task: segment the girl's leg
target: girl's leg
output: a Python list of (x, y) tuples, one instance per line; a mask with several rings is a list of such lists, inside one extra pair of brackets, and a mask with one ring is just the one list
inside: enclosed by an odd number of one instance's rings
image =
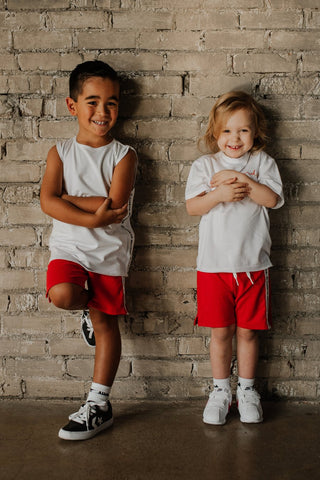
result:
[(254, 379), (255, 377), (256, 369), (258, 361), (259, 343), (258, 332), (254, 330), (245, 329), (238, 326), (236, 334), (237, 344), (238, 373), (240, 377), (248, 379)]
[(258, 351), (259, 345), (258, 332), (253, 330), (245, 329), (238, 327), (237, 330), (237, 349), (238, 365), (239, 381), (237, 391), (237, 399), (240, 416), (240, 420), (245, 423), (259, 423), (263, 421), (263, 413), (260, 401), (260, 397), (254, 387), (255, 374), (258, 361)]
[(50, 288), (48, 294), (50, 299), (55, 306), (67, 310), (80, 310), (85, 309), (87, 304), (89, 300), (89, 292), (85, 289), (79, 285), (70, 283), (60, 283)]
[(230, 370), (232, 355), (232, 340), (235, 330), (235, 326), (233, 325), (222, 328), (212, 328), (211, 333), (210, 355), (214, 384), (214, 388), (210, 395), (203, 413), (203, 421), (206, 423), (216, 425), (223, 425), (226, 421), (226, 417), (229, 411), (232, 401), (232, 395), (230, 387)]
[(230, 326), (221, 328), (212, 328), (211, 333), (210, 356), (213, 378), (218, 379), (227, 379), (230, 375), (230, 370), (232, 358), (232, 339), (234, 335), (235, 331), (235, 324)]

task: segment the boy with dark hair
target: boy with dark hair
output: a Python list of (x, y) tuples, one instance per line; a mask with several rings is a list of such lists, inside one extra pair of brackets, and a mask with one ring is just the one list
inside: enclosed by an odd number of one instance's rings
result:
[(75, 413), (69, 416), (69, 423), (59, 430), (59, 437), (68, 440), (82, 440), (90, 438), (113, 423), (112, 411), (109, 395), (119, 364), (121, 353), (121, 340), (117, 317), (126, 313), (123, 278), (128, 274), (134, 240), (134, 236), (130, 221), (137, 161), (136, 153), (132, 148), (113, 139), (110, 132), (118, 117), (120, 87), (116, 72), (109, 65), (99, 61), (89, 61), (76, 66), (70, 77), (70, 96), (65, 100), (70, 114), (77, 117), (79, 128), (77, 136), (65, 141), (60, 141), (49, 151), (40, 196), (42, 210), (53, 218), (53, 228), (50, 240), (51, 255), (47, 275), (47, 295), (55, 306), (68, 310), (89, 309), (96, 342), (93, 382), (86, 403)]

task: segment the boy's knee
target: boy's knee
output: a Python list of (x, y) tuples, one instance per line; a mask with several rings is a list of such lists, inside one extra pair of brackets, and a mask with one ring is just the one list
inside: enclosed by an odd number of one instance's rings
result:
[(63, 284), (58, 284), (51, 288), (48, 293), (49, 297), (51, 301), (56, 307), (67, 310), (72, 310), (77, 302), (76, 301), (76, 293), (74, 288), (75, 286), (70, 284), (62, 283)]

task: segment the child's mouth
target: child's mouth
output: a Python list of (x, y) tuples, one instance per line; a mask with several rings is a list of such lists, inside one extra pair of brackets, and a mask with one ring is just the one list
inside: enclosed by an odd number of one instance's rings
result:
[(241, 146), (232, 146), (228, 145), (228, 149), (229, 148), (233, 150), (237, 150), (241, 148)]
[(104, 126), (108, 123), (106, 122), (102, 122), (93, 120), (93, 124), (94, 123), (100, 126)]

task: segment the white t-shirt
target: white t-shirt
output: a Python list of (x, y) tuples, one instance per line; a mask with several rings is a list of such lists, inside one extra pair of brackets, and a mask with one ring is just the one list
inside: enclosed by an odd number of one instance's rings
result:
[[(58, 221), (53, 218), (53, 228), (50, 240), (51, 260), (60, 259), (72, 261), (81, 265), (89, 271), (112, 276), (127, 276), (130, 264), (134, 240), (134, 234), (130, 222), (134, 189), (131, 193), (128, 205), (128, 216), (119, 224), (112, 224), (105, 227), (91, 229)], [(57, 150), (63, 165), (63, 172), (64, 188), (69, 195), (86, 197), (91, 196), (102, 196), (107, 197), (110, 189), (114, 168), (128, 152), (131, 147), (121, 144), (117, 139), (102, 147), (96, 148), (81, 144), (76, 141), (76, 136), (68, 140), (57, 143)]]
[[(199, 243), (197, 263), (197, 270), (211, 273), (226, 272), (233, 273), (258, 271), (272, 266), (270, 259), (271, 241), (269, 231), (269, 218), (267, 208), (259, 205), (247, 197), (240, 202), (223, 202), (214, 207), (206, 214), (201, 217), (199, 228)], [(186, 188), (186, 200), (193, 198), (204, 192), (208, 193), (211, 189), (210, 182), (214, 174), (222, 170), (235, 170), (245, 174), (254, 180), (271, 188), (280, 198), (275, 208), (280, 208), (284, 202), (281, 178), (275, 161), (264, 152), (248, 153), (238, 159), (233, 159), (227, 156), (220, 150), (218, 153), (205, 155), (196, 160), (192, 165), (189, 175)]]

